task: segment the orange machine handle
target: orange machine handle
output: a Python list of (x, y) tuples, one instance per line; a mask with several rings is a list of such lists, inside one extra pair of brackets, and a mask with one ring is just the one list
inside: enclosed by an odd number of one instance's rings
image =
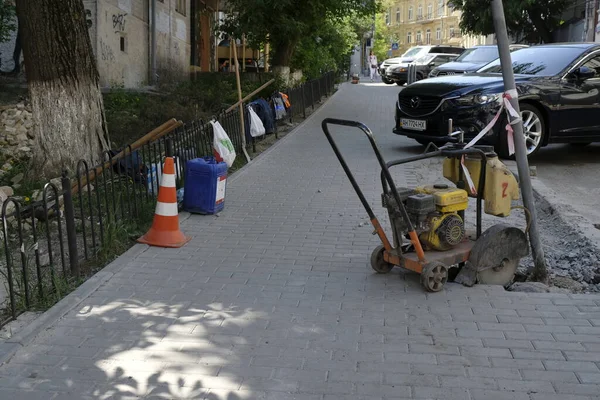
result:
[(409, 236), (411, 240), (411, 242), (415, 248), (418, 258), (421, 263), (425, 263), (425, 257), (423, 249), (421, 244), (418, 238), (416, 231), (415, 232), (414, 230), (409, 232)]

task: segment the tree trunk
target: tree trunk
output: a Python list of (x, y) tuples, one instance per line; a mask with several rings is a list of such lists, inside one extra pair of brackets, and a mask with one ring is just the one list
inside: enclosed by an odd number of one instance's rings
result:
[(23, 48), (26, 73), (31, 101), (36, 142), (33, 159), (33, 171), (47, 178), (59, 177), (63, 169), (75, 170), (78, 160), (84, 159), (92, 166), (100, 162), (102, 151), (108, 149), (108, 137), (105, 124), (103, 102), (99, 84), (99, 78), (87, 26), (84, 6), (82, 0), (17, 0), (17, 13)]
[(542, 18), (540, 14), (536, 12), (536, 10), (528, 11), (529, 17), (537, 31), (540, 38), (546, 43), (553, 43), (554, 41), (552, 34), (546, 23)]
[(273, 66), (285, 67), (289, 67), (297, 44), (299, 40), (297, 39), (283, 39), (285, 40), (273, 43), (274, 47), (274, 51), (272, 63)]

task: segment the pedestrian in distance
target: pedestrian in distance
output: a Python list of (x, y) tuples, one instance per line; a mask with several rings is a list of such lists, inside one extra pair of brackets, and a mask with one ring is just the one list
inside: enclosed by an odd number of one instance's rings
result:
[(377, 74), (378, 63), (376, 55), (375, 56), (373, 52), (371, 49), (368, 60), (370, 71), (370, 78), (372, 83), (374, 79), (374, 78)]

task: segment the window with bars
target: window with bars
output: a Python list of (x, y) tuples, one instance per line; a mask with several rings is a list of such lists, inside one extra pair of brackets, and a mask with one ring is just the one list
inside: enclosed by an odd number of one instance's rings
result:
[(422, 35), (421, 31), (417, 31), (416, 38), (416, 40), (417, 44), (421, 44), (422, 40)]
[(187, 13), (187, 0), (176, 0), (175, 10), (180, 14), (185, 16)]
[(407, 44), (411, 44), (412, 40), (412, 32), (408, 32), (407, 35)]

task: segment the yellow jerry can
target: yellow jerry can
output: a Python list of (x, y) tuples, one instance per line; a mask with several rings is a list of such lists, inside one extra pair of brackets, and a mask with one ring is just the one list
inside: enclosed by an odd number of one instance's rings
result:
[[(485, 188), (483, 196), (485, 201), (484, 210), (486, 214), (502, 217), (510, 216), (512, 200), (518, 200), (520, 196), (518, 184), (513, 174), (499, 159), (495, 153), (487, 153)], [(481, 170), (481, 158), (476, 155), (469, 155), (465, 157), (465, 165), (475, 186), (476, 191), (478, 191), (479, 181)], [(443, 163), (443, 176), (456, 184), (459, 178), (460, 159), (452, 158), (446, 158)], [(469, 196), (475, 197), (477, 196), (469, 192)]]

